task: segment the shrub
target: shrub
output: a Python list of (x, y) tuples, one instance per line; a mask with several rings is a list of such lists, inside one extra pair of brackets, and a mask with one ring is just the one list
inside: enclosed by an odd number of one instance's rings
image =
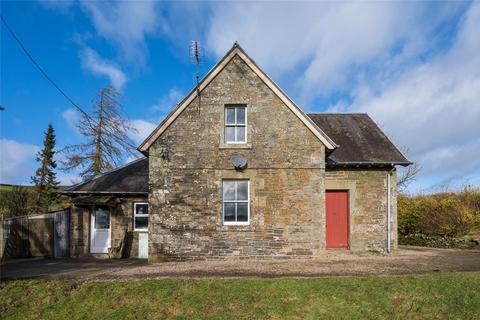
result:
[(398, 229), (401, 236), (419, 234), (433, 237), (437, 236), (444, 237), (457, 237), (465, 235), (469, 232), (476, 226), (480, 224), (480, 189), (465, 188), (464, 190), (454, 193), (442, 193), (430, 195), (424, 195), (410, 196), (400, 195), (398, 199)]
[(0, 212), (5, 218), (26, 215), (30, 213), (31, 209), (32, 196), (32, 192), (26, 187), (20, 186), (13, 186), (10, 190), (2, 191), (0, 193)]
[[(34, 205), (36, 195), (33, 188), (28, 186), (9, 186), (7, 190), (5, 187), (2, 191), (0, 188), (0, 218), (8, 218), (26, 215), (44, 213), (44, 212), (37, 210)], [(57, 202), (49, 204), (50, 211), (62, 210), (63, 209), (70, 206), (68, 197), (64, 196), (60, 196)]]

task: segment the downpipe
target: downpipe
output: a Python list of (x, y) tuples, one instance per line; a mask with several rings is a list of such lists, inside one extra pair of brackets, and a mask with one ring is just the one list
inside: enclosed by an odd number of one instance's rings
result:
[(395, 169), (395, 167), (392, 163), (392, 169), (390, 169), (387, 173), (387, 252), (391, 254), (391, 174)]

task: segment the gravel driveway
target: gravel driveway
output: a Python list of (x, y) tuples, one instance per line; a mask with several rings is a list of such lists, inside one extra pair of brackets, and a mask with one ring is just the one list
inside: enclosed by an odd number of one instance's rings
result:
[(136, 279), (151, 278), (188, 277), (309, 277), (327, 276), (403, 274), (439, 272), (472, 271), (480, 271), (480, 250), (437, 249), (414, 247), (403, 247), (390, 255), (367, 253), (353, 253), (338, 251), (328, 251), (322, 258), (301, 259), (232, 260), (220, 261), (169, 262), (136, 266), (130, 266), (115, 268), (110, 270), (89, 275), (85, 278), (94, 280)]
[(247, 260), (234, 259), (219, 261), (163, 262), (165, 263), (148, 264), (143, 260), (98, 260), (90, 259), (40, 260), (36, 259), (32, 260), (10, 261), (2, 266), (1, 272), (3, 279), (43, 277), (72, 277), (90, 280), (112, 280), (179, 277), (314, 277), (325, 276), (366, 275), (387, 275), (438, 272), (473, 271), (480, 271), (480, 250), (438, 249), (418, 247), (402, 247), (390, 255), (371, 253), (351, 253), (347, 251), (326, 251), (323, 257), (306, 259), (283, 259)]

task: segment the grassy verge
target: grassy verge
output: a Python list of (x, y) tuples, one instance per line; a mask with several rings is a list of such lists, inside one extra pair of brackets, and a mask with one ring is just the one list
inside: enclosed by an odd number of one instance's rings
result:
[(427, 318), (478, 319), (480, 312), (480, 273), (449, 273), (425, 275), (389, 277), (346, 277), (307, 279), (202, 279), (149, 280), (116, 282), (80, 282), (76, 280), (18, 280), (0, 285), (0, 311), (2, 319), (130, 319), (170, 318), (183, 319), (203, 318), (226, 319), (250, 319), (267, 318), (271, 319), (300, 318), (314, 319), (323, 318), (348, 319), (356, 318), (383, 319)]

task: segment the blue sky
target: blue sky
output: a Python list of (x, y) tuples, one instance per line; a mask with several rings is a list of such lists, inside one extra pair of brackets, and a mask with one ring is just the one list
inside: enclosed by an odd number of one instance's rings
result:
[[(57, 1), (1, 1), (1, 13), (37, 61), (71, 98), (87, 110), (97, 90), (106, 85), (114, 85), (123, 93), (122, 105), (139, 132), (132, 137), (138, 144), (194, 84), (195, 67), (189, 64), (188, 46), (191, 39), (200, 40), (205, 49), (206, 56), (201, 71), (203, 75), (237, 40), (262, 68), (307, 112), (368, 112), (387, 134), (412, 160), (420, 163), (422, 169), (417, 181), (409, 188), (413, 192), (430, 192), (447, 187), (456, 188), (465, 184), (480, 185), (480, 35), (480, 3), (462, 2), (304, 2), (284, 2), (275, 4), (270, 2), (157, 2)], [(42, 144), (43, 132), (50, 121), (55, 126), (58, 147), (83, 140), (72, 125), (78, 116), (72, 107), (37, 70), (2, 26), (0, 33), (1, 38), (0, 103), (6, 110), (0, 113), (0, 183), (27, 183), (35, 168), (35, 153)], [(58, 172), (63, 184), (77, 180), (75, 173)]]

